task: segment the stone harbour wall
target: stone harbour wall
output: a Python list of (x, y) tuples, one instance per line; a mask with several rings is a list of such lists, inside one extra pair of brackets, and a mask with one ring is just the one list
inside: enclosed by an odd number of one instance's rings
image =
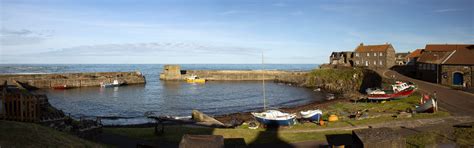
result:
[(8, 74), (0, 75), (0, 82), (6, 82), (10, 85), (14, 85), (16, 81), (26, 87), (41, 88), (51, 88), (57, 86), (67, 85), (69, 87), (77, 87), (100, 86), (100, 82), (108, 83), (112, 83), (115, 79), (126, 84), (142, 84), (146, 83), (145, 77), (143, 76), (141, 72), (135, 71), (137, 72), (105, 72), (83, 73), (69, 73), (47, 74)]

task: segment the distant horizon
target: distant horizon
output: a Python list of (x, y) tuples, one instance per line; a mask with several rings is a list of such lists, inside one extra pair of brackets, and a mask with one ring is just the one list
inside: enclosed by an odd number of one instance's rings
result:
[(242, 64), (257, 64), (261, 62), (261, 53), (265, 53), (265, 63), (302, 64), (328, 63), (331, 52), (338, 51), (353, 51), (361, 42), (367, 45), (391, 43), (398, 53), (412, 51), (428, 44), (474, 44), (474, 29), (472, 8), (474, 0), (399, 0), (395, 1), (363, 0), (310, 1), (306, 0), (272, 0), (264, 1), (246, 0), (232, 1), (210, 0), (173, 0), (139, 1), (128, 0), (106, 1), (85, 0), (81, 1), (57, 0), (2, 0), (0, 12), (0, 64), (64, 64), (68, 63), (81, 64), (95, 63), (108, 64), (120, 63), (129, 64), (192, 63), (212, 64), (217, 63)]

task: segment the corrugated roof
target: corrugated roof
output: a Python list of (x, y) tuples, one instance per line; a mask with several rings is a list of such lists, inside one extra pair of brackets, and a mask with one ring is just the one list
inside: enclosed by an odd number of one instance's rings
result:
[(408, 55), (407, 54), (407, 58), (414, 58), (419, 57), (424, 50), (425, 49), (416, 49), (416, 50), (412, 52)]
[(474, 44), (427, 44), (425, 48), (425, 51), (452, 51), (461, 49), (465, 49), (469, 46), (470, 46), (474, 45)]
[(372, 51), (380, 52), (384, 52), (391, 46), (393, 45), (389, 44), (375, 45), (366, 45), (360, 44), (355, 50), (355, 52), (374, 52)]

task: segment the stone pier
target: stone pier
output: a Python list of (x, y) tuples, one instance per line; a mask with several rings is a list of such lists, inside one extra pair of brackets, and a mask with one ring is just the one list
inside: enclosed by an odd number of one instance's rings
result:
[(58, 86), (66, 85), (69, 87), (77, 87), (100, 86), (100, 82), (110, 83), (117, 80), (126, 84), (142, 84), (146, 83), (145, 77), (143, 76), (141, 72), (135, 71), (137, 72), (105, 72), (83, 73), (69, 73), (47, 74), (6, 74), (0, 75), (0, 82), (6, 82), (10, 85), (14, 85), (20, 83), (23, 87), (38, 88), (50, 88)]
[(284, 80), (304, 78), (308, 71), (290, 71), (268, 70), (181, 70), (180, 65), (165, 65), (163, 71), (160, 75), (160, 80), (183, 80), (187, 77), (193, 75), (197, 75), (198, 77), (213, 81), (243, 81), (247, 80), (254, 81), (263, 79), (268, 80)]

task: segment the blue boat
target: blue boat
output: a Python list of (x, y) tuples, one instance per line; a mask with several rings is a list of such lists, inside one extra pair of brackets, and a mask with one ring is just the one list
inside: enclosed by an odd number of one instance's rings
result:
[(322, 115), (322, 111), (318, 109), (319, 110), (313, 110), (301, 111), (300, 113), (302, 117), (303, 118), (313, 122), (314, 121), (319, 121)]
[(259, 113), (251, 113), (255, 118), (258, 122), (266, 126), (290, 126), (296, 124), (296, 115), (294, 114), (284, 113), (277, 110), (269, 110)]

